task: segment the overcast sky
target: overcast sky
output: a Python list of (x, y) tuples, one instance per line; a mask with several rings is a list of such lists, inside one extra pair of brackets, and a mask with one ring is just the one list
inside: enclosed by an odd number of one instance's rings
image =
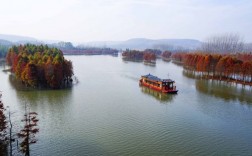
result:
[(246, 42), (252, 42), (252, 0), (0, 0), (0, 34), (11, 34), (29, 36), (39, 39), (60, 40), (78, 42), (111, 40), (126, 40), (132, 38), (149, 38), (153, 39), (172, 38), (190, 38), (203, 40), (212, 35), (227, 33), (238, 33)]

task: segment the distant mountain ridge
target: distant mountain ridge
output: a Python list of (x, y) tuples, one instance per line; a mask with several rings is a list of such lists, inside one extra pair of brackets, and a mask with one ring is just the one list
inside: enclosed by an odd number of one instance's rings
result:
[(0, 34), (0, 39), (5, 40), (12, 42), (28, 41), (36, 41), (38, 40), (32, 37), (23, 36), (15, 35), (4, 34)]
[[(182, 49), (191, 50), (196, 49), (200, 47), (202, 43), (198, 40), (192, 39), (157, 39), (137, 38), (133, 38), (123, 41), (103, 41), (83, 42), (84, 43), (78, 45), (77, 47), (100, 47), (102, 48), (107, 47), (121, 50), (130, 49), (142, 50), (146, 49), (150, 49), (171, 50), (184, 50)], [(56, 45), (61, 42), (59, 42), (55, 41), (55, 43), (51, 42), (48, 40), (39, 40), (35, 38), (31, 37), (14, 35), (2, 34), (0, 34), (0, 44), (4, 45), (21, 44), (29, 43), (34, 44), (45, 44)], [(64, 42), (67, 43), (72, 43), (70, 42)]]
[(5, 45), (12, 45), (13, 43), (7, 40), (1, 39), (0, 40), (0, 44)]
[(81, 45), (87, 46), (100, 47), (109, 47), (117, 49), (126, 49), (126, 48), (130, 49), (134, 49), (143, 50), (147, 48), (167, 49), (179, 49), (177, 48), (184, 49), (195, 49), (200, 47), (202, 43), (198, 40), (192, 39), (156, 39), (138, 38), (135, 38), (124, 41), (109, 41), (87, 42)]

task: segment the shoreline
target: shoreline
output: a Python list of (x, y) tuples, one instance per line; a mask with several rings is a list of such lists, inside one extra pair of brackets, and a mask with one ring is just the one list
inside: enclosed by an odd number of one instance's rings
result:
[[(250, 87), (252, 86), (252, 82), (247, 82), (243, 80), (238, 80), (230, 78), (225, 77), (221, 77), (220, 79), (220, 76), (206, 75), (201, 75), (199, 72), (188, 69), (185, 69), (183, 66), (184, 70), (183, 72), (188, 73), (188, 72), (192, 74), (191, 78), (195, 79), (199, 79), (212, 80), (224, 82), (231, 83), (239, 84), (243, 86), (250, 86)], [(186, 77), (191, 77), (187, 75)]]
[(243, 86), (250, 86), (250, 87), (252, 86), (252, 82), (248, 82), (243, 80), (241, 80), (225, 77), (221, 76), (223, 77), (211, 75), (206, 75), (202, 74), (201, 76), (200, 72), (192, 70), (193, 69), (187, 68), (184, 66), (184, 62), (182, 61), (180, 61), (172, 59), (172, 63), (179, 65), (182, 65), (184, 70), (185, 71), (195, 73), (197, 74), (192, 78), (197, 79), (199, 78), (209, 80), (214, 80), (226, 82), (230, 83), (241, 84)]
[(0, 58), (0, 62), (6, 62), (5, 58)]

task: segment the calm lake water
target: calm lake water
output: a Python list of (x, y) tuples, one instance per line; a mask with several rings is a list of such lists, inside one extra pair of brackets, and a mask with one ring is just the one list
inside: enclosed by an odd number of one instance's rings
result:
[[(106, 155), (220, 155), (252, 155), (252, 89), (225, 83), (195, 79), (189, 74), (183, 71), (183, 68), (172, 63), (158, 60), (156, 66), (149, 66), (136, 62), (125, 62), (120, 57), (104, 56), (66, 56), (66, 58), (72, 60), (75, 74), (80, 82), (70, 89), (60, 90), (37, 90), (29, 91), (16, 88), (8, 73), (2, 72), (3, 66), (0, 67), (0, 89), (3, 93), (3, 101), (6, 107), (8, 104), (14, 113), (12, 117), (16, 127), (22, 126), (20, 122), (25, 103), (29, 105), (31, 110), (38, 113), (40, 131), (37, 136), (39, 142), (31, 146), (31, 155), (59, 156)], [(140, 76), (149, 73), (164, 78), (170, 78), (175, 80), (179, 91), (177, 95), (167, 95), (139, 86), (138, 81)]]

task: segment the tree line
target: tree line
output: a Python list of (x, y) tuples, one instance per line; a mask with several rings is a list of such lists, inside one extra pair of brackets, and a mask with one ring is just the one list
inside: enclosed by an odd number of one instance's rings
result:
[(183, 62), (183, 65), (185, 69), (193, 71), (198, 73), (203, 76), (214, 79), (225, 80), (239, 82), (245, 84), (252, 84), (252, 53), (246, 53), (224, 54), (220, 54), (214, 53), (216, 54), (209, 53), (196, 52), (192, 53), (177, 53), (172, 56), (174, 60)]
[(157, 55), (160, 55), (161, 53), (161, 51), (157, 50), (149, 49), (143, 50), (145, 51), (133, 50), (128, 50), (128, 49), (122, 53), (122, 57), (125, 59), (132, 60), (142, 60), (149, 61), (153, 60), (155, 61), (157, 57)]
[(12, 72), (15, 74), (16, 78), (20, 79), (25, 85), (33, 87), (47, 87), (51, 88), (56, 89), (63, 87), (63, 86), (72, 82), (73, 71), (72, 62), (65, 59), (63, 55), (62, 51), (56, 48), (50, 48), (46, 45), (41, 45), (25, 44), (27, 45), (12, 46), (9, 50), (7, 54), (6, 59), (7, 64), (11, 66)]
[(207, 42), (203, 42), (201, 49), (201, 50), (205, 52), (216, 53), (229, 53), (244, 52), (245, 47), (246, 47), (245, 45), (238, 34), (224, 34), (220, 35), (214, 35), (210, 37), (205, 41)]
[(170, 61), (171, 60), (172, 52), (170, 51), (164, 51), (161, 55), (162, 59), (166, 61)]

